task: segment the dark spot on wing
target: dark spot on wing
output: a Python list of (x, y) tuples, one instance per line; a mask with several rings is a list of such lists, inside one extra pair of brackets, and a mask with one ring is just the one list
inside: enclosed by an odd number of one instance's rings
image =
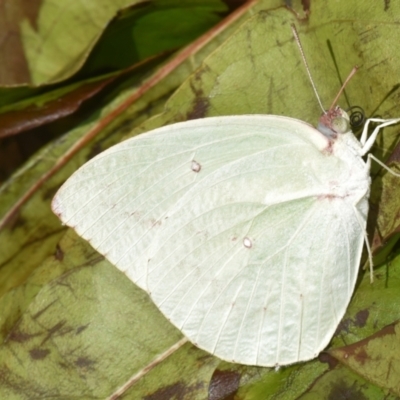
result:
[(191, 169), (192, 171), (197, 173), (200, 172), (201, 168), (201, 163), (200, 165), (197, 161), (193, 160), (191, 164)]
[(149, 220), (150, 226), (150, 227), (159, 226), (163, 225), (162, 224), (162, 221), (158, 219), (152, 218)]

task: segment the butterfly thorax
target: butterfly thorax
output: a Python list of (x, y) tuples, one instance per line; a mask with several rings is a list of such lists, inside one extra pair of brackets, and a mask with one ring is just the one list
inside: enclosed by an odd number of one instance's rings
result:
[(348, 132), (338, 134), (333, 141), (331, 149), (332, 151), (332, 156), (336, 157), (344, 167), (345, 172), (338, 181), (337, 184), (333, 181), (330, 190), (335, 197), (340, 198), (353, 204), (364, 203), (362, 207), (367, 213), (368, 205), (367, 201), (369, 197), (371, 180), (368, 165), (361, 156), (362, 147), (359, 141), (350, 130)]

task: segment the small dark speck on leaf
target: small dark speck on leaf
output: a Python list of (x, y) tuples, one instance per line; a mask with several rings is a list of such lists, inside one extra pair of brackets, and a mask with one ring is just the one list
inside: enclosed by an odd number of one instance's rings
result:
[(90, 324), (86, 324), (86, 325), (79, 326), (76, 330), (76, 332), (75, 332), (77, 335), (84, 331), (89, 325)]
[(362, 310), (358, 312), (355, 317), (355, 324), (356, 326), (361, 328), (364, 327), (368, 319), (369, 315), (369, 311), (367, 310)]
[(68, 370), (70, 367), (70, 365), (66, 363), (60, 362), (57, 364), (62, 368)]
[(93, 365), (95, 364), (95, 361), (93, 361), (85, 357), (78, 357), (74, 364), (78, 367), (80, 368), (93, 369)]
[(64, 253), (59, 245), (57, 245), (56, 248), (55, 255), (54, 255), (57, 260), (59, 261), (63, 261), (64, 255)]
[(50, 352), (50, 350), (46, 349), (35, 348), (29, 351), (30, 355), (33, 360), (41, 360), (47, 357), (47, 356)]

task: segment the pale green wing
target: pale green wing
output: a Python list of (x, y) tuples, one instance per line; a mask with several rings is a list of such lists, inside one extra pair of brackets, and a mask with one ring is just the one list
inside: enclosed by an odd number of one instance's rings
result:
[(71, 226), (139, 286), (149, 291), (154, 301), (171, 321), (183, 331), (191, 341), (222, 358), (248, 364), (266, 365), (285, 364), (314, 357), (328, 342), (350, 299), (361, 254), (363, 230), (352, 205), (341, 200), (333, 201), (329, 198), (331, 182), (345, 183), (350, 173), (348, 166), (331, 154), (328, 140), (314, 128), (300, 121), (285, 117), (251, 115), (209, 118), (171, 125), (123, 142), (96, 157), (76, 172), (59, 191), (53, 202), (53, 209), (67, 225)]
[(170, 216), (164, 230), (159, 233), (150, 260), (148, 286), (152, 299), (166, 316), (195, 344), (225, 360), (246, 364), (268, 366), (283, 365), (315, 358), (328, 344), (348, 305), (355, 284), (364, 238), (364, 231), (358, 220), (354, 206), (341, 200), (302, 198), (271, 205), (236, 201), (215, 206), (207, 203), (208, 194), (212, 198), (213, 187), (202, 193), (202, 206), (190, 199)]
[[(287, 168), (292, 166), (291, 170), (314, 168), (311, 161), (303, 160), (304, 166), (294, 165), (300, 160), (294, 160), (288, 151), (296, 153), (298, 148), (302, 147), (320, 156), (318, 149), (327, 146), (327, 140), (311, 126), (291, 118), (261, 115), (210, 118), (190, 121), (161, 128), (125, 141), (98, 155), (73, 174), (57, 193), (52, 204), (53, 210), (65, 224), (72, 227), (96, 249), (130, 277), (139, 286), (146, 289), (147, 249), (159, 227), (159, 220), (169, 210), (194, 186), (199, 184), (208, 175), (247, 156), (250, 164), (254, 163), (251, 158), (261, 152), (261, 157), (269, 159), (269, 187), (267, 192), (276, 199), (294, 191), (296, 185), (303, 191), (306, 182), (291, 178)], [(256, 187), (243, 187), (242, 192), (251, 201), (261, 201), (266, 194), (255, 181)], [(204, 163), (199, 173), (193, 170), (192, 162), (197, 159)], [(294, 122), (298, 125), (297, 131), (290, 128)], [(280, 175), (285, 177), (283, 182)]]

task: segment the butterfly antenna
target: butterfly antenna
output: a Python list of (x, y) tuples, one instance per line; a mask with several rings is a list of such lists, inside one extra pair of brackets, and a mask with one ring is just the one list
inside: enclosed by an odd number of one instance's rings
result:
[(338, 100), (340, 96), (343, 92), (347, 84), (350, 80), (355, 74), (359, 68), (358, 66), (354, 66), (352, 70), (346, 79), (339, 91), (329, 109), (329, 111), (333, 110), (336, 105)]
[[(297, 30), (294, 24), (291, 24), (291, 29), (292, 27), (293, 34), (298, 46), (307, 72), (313, 89), (316, 96), (318, 102), (324, 114), (325, 113), (326, 113), (321, 101), (317, 90), (311, 74), (309, 66), (306, 59), (305, 54), (302, 47)], [(349, 79), (349, 77), (346, 81), (346, 84)], [(340, 91), (339, 96), (341, 93)]]

